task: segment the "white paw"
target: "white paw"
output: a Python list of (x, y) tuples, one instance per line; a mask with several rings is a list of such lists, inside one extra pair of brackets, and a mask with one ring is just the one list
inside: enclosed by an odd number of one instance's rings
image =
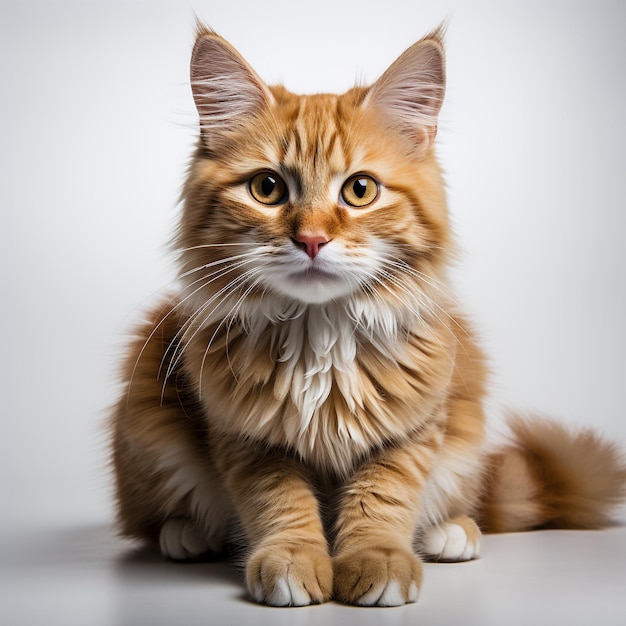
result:
[(274, 545), (260, 548), (253, 553), (247, 565), (246, 572), (247, 585), (251, 595), (257, 602), (274, 606), (303, 606), (320, 603), (329, 600), (332, 594), (333, 573), (331, 560), (325, 549), (303, 546), (297, 550)]
[(376, 606), (387, 607), (400, 606), (406, 603), (412, 603), (417, 602), (419, 594), (418, 585), (414, 582), (411, 583), (406, 598), (402, 591), (399, 581), (391, 580), (382, 587), (374, 587), (357, 601), (357, 604), (363, 606)]
[(480, 550), (480, 533), (476, 530), (475, 537), (469, 538), (465, 530), (461, 525), (450, 522), (446, 522), (438, 526), (433, 526), (426, 531), (421, 543), (421, 550), (428, 558), (433, 560), (454, 562), (467, 561), (478, 557)]
[(336, 599), (347, 604), (366, 606), (377, 606), (386, 607), (397, 606), (417, 601), (422, 578), (422, 566), (417, 556), (411, 551), (393, 548), (364, 548), (334, 557), (334, 586)]
[(167, 558), (181, 561), (191, 559), (207, 552), (211, 549), (208, 538), (198, 527), (194, 522), (186, 518), (176, 517), (167, 520), (161, 528), (159, 541), (161, 553)]
[(265, 592), (261, 583), (258, 583), (253, 590), (252, 594), (254, 599), (258, 602), (267, 604), (273, 606), (307, 606), (313, 602), (309, 594), (299, 580), (298, 581), (293, 575), (289, 574), (274, 581), (274, 588), (268, 593)]

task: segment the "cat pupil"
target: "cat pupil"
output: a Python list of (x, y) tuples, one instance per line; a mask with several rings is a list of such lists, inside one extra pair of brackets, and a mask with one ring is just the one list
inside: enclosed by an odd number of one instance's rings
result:
[(263, 179), (261, 184), (261, 188), (262, 192), (265, 196), (270, 196), (273, 192), (276, 186), (276, 181), (272, 176), (268, 176)]
[(361, 199), (365, 196), (366, 191), (367, 187), (367, 179), (360, 179), (355, 181), (353, 185), (353, 190), (356, 196)]

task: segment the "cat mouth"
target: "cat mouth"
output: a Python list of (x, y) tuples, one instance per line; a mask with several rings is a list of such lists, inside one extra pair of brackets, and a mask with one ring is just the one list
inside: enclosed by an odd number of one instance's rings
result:
[(303, 283), (309, 283), (323, 281), (337, 281), (341, 276), (313, 266), (299, 271), (289, 273), (289, 278)]
[(322, 268), (316, 263), (312, 263), (306, 266), (295, 266), (280, 274), (275, 274), (272, 278), (273, 287), (280, 293), (288, 298), (309, 304), (319, 304), (346, 296), (352, 291), (350, 283), (346, 280), (346, 276), (336, 271), (330, 271)]

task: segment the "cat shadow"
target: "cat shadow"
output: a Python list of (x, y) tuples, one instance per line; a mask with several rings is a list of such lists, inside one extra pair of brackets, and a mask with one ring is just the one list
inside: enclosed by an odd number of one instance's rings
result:
[(230, 558), (224, 558), (208, 556), (195, 559), (190, 561), (180, 562), (164, 558), (156, 547), (142, 545), (128, 547), (115, 558), (115, 567), (117, 575), (125, 581), (140, 581), (147, 582), (152, 581), (178, 584), (191, 579), (201, 580), (207, 582), (221, 582), (241, 586), (243, 578), (241, 568)]
[(155, 547), (140, 545), (120, 537), (111, 525), (105, 524), (88, 525), (53, 528), (35, 528), (17, 529), (13, 532), (3, 534), (0, 549), (2, 565), (15, 571), (74, 572), (84, 572), (87, 577), (95, 573), (109, 572), (123, 585), (147, 582), (167, 583), (173, 585), (193, 578), (241, 587), (244, 576), (232, 552), (228, 560), (204, 559), (182, 563), (165, 559)]

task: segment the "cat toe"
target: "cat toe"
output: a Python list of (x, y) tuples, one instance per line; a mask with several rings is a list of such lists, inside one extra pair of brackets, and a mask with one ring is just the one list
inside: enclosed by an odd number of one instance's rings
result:
[(422, 578), (422, 570), (420, 560), (412, 553), (400, 549), (375, 547), (337, 556), (334, 563), (334, 589), (337, 600), (343, 603), (362, 606), (375, 606), (386, 607), (397, 606), (417, 601)]
[(430, 528), (426, 531), (421, 542), (420, 550), (429, 560), (455, 562), (472, 560), (479, 557), (481, 533), (474, 521), (467, 517), (460, 517)]
[(332, 591), (332, 563), (326, 551), (317, 547), (303, 546), (297, 550), (278, 545), (261, 547), (253, 553), (246, 567), (246, 576), (248, 588), (255, 601), (273, 606), (303, 606), (325, 602), (330, 599)]
[(161, 529), (159, 541), (161, 553), (167, 558), (178, 561), (183, 561), (195, 558), (209, 551), (210, 547), (209, 542), (206, 536), (194, 522), (186, 518), (175, 517), (170, 519), (165, 522)]

